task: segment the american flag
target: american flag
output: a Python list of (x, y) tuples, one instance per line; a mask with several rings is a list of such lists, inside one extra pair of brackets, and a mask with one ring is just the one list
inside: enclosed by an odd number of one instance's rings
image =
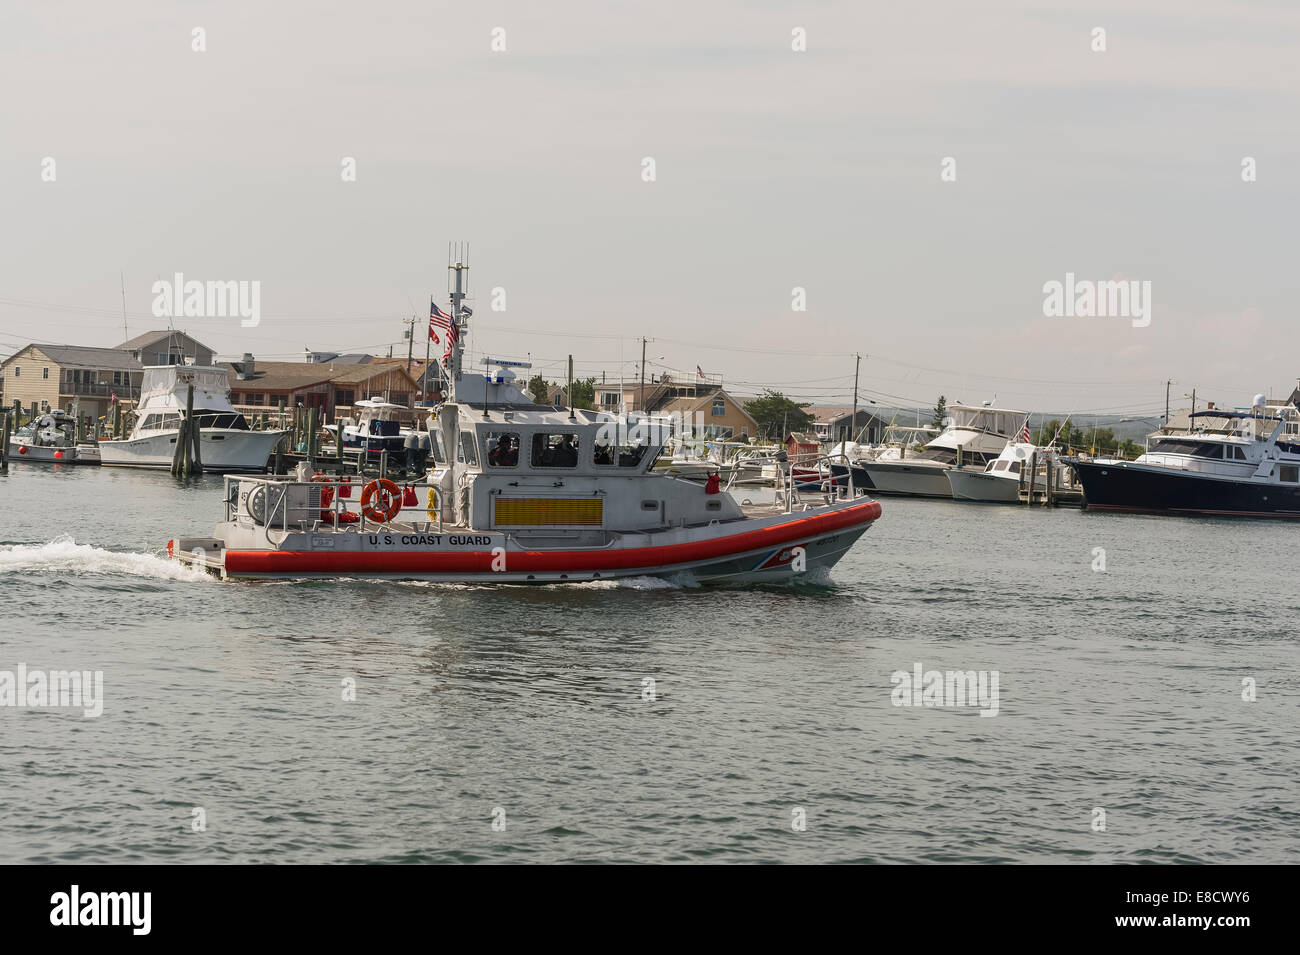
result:
[(1027, 420), (1021, 432), (1020, 438), (1021, 442), (1027, 444), (1032, 442), (1030, 429)]
[(703, 372), (701, 367), (697, 364), (697, 375), (700, 377), (705, 377), (705, 373)]
[(458, 338), (458, 332), (454, 320), (439, 309), (436, 304), (431, 301), (430, 326), (429, 330), (430, 338), (436, 342), (442, 342), (435, 329), (440, 327), (445, 334), (446, 346), (443, 357), (444, 359), (449, 356)]

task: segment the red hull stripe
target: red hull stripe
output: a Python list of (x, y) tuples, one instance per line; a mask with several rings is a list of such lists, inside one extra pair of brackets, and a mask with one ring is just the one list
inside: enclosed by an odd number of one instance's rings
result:
[[(837, 511), (798, 519), (774, 526), (699, 542), (605, 551), (508, 552), (508, 572), (576, 572), (671, 566), (721, 558), (819, 536), (853, 526), (870, 524), (881, 516), (881, 505), (874, 500)], [(493, 554), (489, 551), (357, 553), (262, 551), (226, 551), (224, 561), (226, 573), (292, 574), (297, 573), (492, 573)]]

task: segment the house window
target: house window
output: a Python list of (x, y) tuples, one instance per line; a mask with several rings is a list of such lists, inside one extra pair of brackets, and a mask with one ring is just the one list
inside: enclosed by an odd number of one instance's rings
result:
[(742, 427), (741, 432), (741, 437), (747, 440), (749, 436), (747, 425), (746, 427)]
[(353, 405), (355, 402), (355, 392), (352, 390), (344, 390), (340, 389), (336, 390), (335, 399), (336, 405)]
[(13, 373), (15, 378), (20, 377), (21, 373), (21, 366), (14, 365)]
[(44, 366), (43, 371), (43, 378), (48, 380), (49, 376), (49, 368)]
[(726, 405), (725, 400), (721, 395), (714, 397), (712, 404), (712, 416), (726, 416)]

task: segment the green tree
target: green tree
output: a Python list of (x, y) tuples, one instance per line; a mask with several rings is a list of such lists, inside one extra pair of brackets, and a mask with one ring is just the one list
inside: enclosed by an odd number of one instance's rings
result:
[(761, 396), (746, 403), (744, 408), (756, 422), (760, 434), (766, 438), (780, 440), (789, 432), (807, 429), (812, 422), (812, 417), (806, 410), (810, 403), (797, 403), (788, 398), (782, 392), (766, 389)]
[(574, 379), (572, 388), (573, 392), (572, 404), (574, 408), (590, 410), (595, 408), (595, 391), (596, 379), (594, 376), (584, 379)]
[(932, 414), (932, 426), (938, 429), (943, 429), (945, 420), (948, 416), (947, 409), (946, 397), (941, 395), (938, 400)]
[(541, 405), (545, 405), (549, 404), (549, 397), (548, 393), (549, 387), (545, 378), (538, 373), (528, 380), (528, 389), (530, 396), (535, 404)]

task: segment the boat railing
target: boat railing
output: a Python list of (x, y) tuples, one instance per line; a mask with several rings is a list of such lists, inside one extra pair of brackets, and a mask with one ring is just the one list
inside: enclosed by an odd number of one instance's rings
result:
[[(782, 452), (768, 457), (755, 457), (747, 460), (750, 465), (775, 466), (776, 504), (790, 514), (800, 505), (808, 506), (802, 495), (819, 495), (825, 502), (842, 497), (852, 500), (869, 489), (860, 487), (854, 479), (853, 462), (843, 453), (810, 452), (792, 455)], [(731, 493), (739, 474), (739, 468), (731, 472), (723, 489)], [(845, 476), (833, 475), (830, 464), (845, 465)], [(816, 472), (817, 478), (808, 478), (807, 472)], [(804, 472), (802, 476), (795, 476), (795, 469)]]
[[(428, 480), (410, 481), (394, 481), (387, 479), (352, 481), (346, 478), (325, 477), (303, 482), (292, 477), (233, 475), (225, 475), (225, 520), (231, 523), (249, 522), (262, 525), (268, 542), (275, 543), (271, 535), (272, 530), (282, 530), (287, 534), (293, 532), (318, 532), (341, 530), (365, 533), (391, 528), (405, 514), (420, 511), (427, 520), (407, 519), (415, 531), (423, 533), (444, 532), (442, 489)], [(391, 518), (376, 520), (366, 514), (368, 508), (360, 506), (362, 498), (369, 485), (378, 485), (378, 480), (388, 480), (401, 496), (401, 505)], [(261, 521), (239, 511), (239, 488), (240, 484), (255, 484), (263, 488), (266, 498)], [(290, 520), (289, 509), (304, 510), (303, 502), (292, 500), (291, 488), (321, 489), (322, 503), (318, 506), (305, 508), (315, 513), (311, 519)], [(408, 502), (411, 496), (415, 497), (415, 503)]]

